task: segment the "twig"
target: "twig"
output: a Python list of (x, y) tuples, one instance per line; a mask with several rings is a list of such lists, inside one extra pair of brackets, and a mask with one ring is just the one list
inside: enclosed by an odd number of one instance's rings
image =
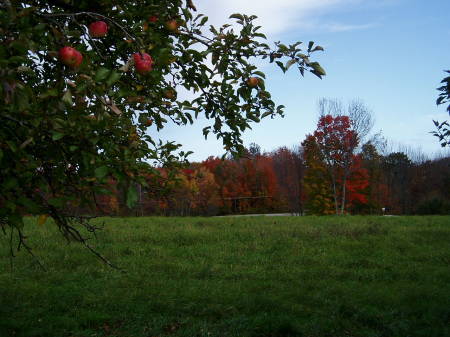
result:
[(100, 259), (109, 266), (115, 269), (120, 271), (125, 272), (125, 270), (121, 268), (120, 268), (112, 263), (102, 255), (99, 253), (88, 244), (86, 240), (83, 240), (81, 243), (92, 253)]
[(37, 264), (45, 271), (47, 271), (47, 269), (45, 267), (35, 255), (32, 250), (26, 243), (25, 241), (26, 237), (25, 237), (20, 229), (16, 229), (18, 230), (20, 245), (24, 247), (27, 251), (34, 259)]

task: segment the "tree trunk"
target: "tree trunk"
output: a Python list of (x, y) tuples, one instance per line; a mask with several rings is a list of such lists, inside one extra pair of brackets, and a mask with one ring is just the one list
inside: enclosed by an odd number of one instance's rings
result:
[(343, 215), (345, 210), (346, 198), (346, 182), (347, 178), (348, 177), (344, 176), (342, 190), (341, 207), (341, 213), (339, 214)]
[(336, 187), (336, 183), (333, 176), (332, 180), (333, 188), (333, 196), (335, 205), (335, 209), (336, 215), (340, 215), (339, 214), (338, 199)]

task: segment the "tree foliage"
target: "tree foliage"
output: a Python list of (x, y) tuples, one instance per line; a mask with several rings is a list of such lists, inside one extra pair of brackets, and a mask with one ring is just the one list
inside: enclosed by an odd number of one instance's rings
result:
[[(450, 146), (450, 126), (449, 121), (445, 121), (441, 122), (437, 121), (433, 121), (436, 127), (436, 131), (432, 132), (434, 136), (438, 137), (440, 143), (442, 147)], [(436, 101), (436, 104), (439, 105), (448, 103), (447, 109), (446, 109), (450, 116), (450, 76), (446, 76), (441, 82), (442, 86), (436, 89), (441, 92), (440, 93)], [(450, 74), (450, 70), (445, 70), (446, 73)]]
[(329, 114), (320, 117), (316, 129), (313, 134), (314, 140), (316, 143), (330, 180), (332, 189), (335, 209), (336, 214), (343, 214), (345, 209), (347, 198), (347, 181), (351, 173), (354, 160), (354, 154), (358, 144), (358, 134), (352, 127), (350, 117), (342, 115), (333, 116)]
[(350, 105), (349, 112), (353, 112), (357, 122), (353, 122), (349, 116), (341, 114), (341, 105), (339, 101), (333, 100), (320, 100), (319, 105), (321, 112), (328, 110), (334, 114), (321, 114), (316, 129), (312, 135), (308, 135), (302, 144), (304, 148), (304, 157), (306, 169), (304, 179), (307, 198), (307, 208), (318, 214), (331, 214), (330, 203), (334, 207), (334, 214), (343, 214), (350, 210), (360, 207), (368, 202), (365, 190), (369, 186), (367, 169), (363, 167), (362, 157), (356, 153), (361, 137), (358, 130), (362, 130), (364, 136), (366, 136), (371, 127), (371, 123), (367, 123), (369, 114), (363, 106), (355, 101)]
[(319, 215), (336, 214), (335, 201), (333, 198), (332, 182), (325, 163), (324, 158), (320, 150), (317, 142), (313, 135), (308, 135), (302, 143), (304, 150), (305, 172), (303, 180), (306, 199), (305, 207), (309, 213)]
[[(142, 1), (89, 0), (8, 1), (0, 3), (0, 99), (1, 103), (0, 124), (0, 224), (4, 230), (17, 230), (21, 244), (25, 244), (22, 218), (24, 214), (51, 216), (65, 237), (86, 243), (77, 225), (84, 225), (89, 231), (94, 229), (69, 212), (71, 205), (93, 205), (96, 195), (107, 193), (112, 179), (124, 191), (127, 205), (132, 206), (138, 197), (132, 181), (147, 184), (144, 172), (159, 173), (148, 164), (168, 165), (184, 160), (187, 153), (174, 154), (179, 145), (172, 142), (162, 143), (157, 134), (166, 124), (186, 125), (202, 115), (212, 123), (202, 130), (205, 137), (210, 133), (223, 140), (224, 147), (231, 155), (243, 150), (241, 134), (264, 117), (282, 115), (284, 107), (275, 105), (264, 85), (265, 75), (253, 64), (259, 58), (276, 64), (284, 71), (295, 65), (302, 74), (308, 71), (321, 78), (325, 73), (319, 64), (310, 59), (312, 53), (324, 50), (310, 42), (303, 50), (300, 42), (289, 45), (279, 43), (269, 46), (252, 16), (234, 14), (230, 17), (234, 25), (226, 24), (220, 27), (207, 26), (207, 16), (195, 12), (192, 2), (152, 0)], [(89, 24), (101, 20), (109, 26), (106, 36), (89, 33)], [(72, 47), (82, 57), (68, 62), (60, 55), (63, 47)], [(138, 63), (141, 58), (147, 60), (149, 71), (143, 70)]]

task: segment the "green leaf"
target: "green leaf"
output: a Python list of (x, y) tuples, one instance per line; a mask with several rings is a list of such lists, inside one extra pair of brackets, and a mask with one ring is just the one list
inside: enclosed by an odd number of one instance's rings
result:
[(283, 44), (278, 44), (279, 51), (284, 52), (288, 52), (289, 50), (287, 46)]
[(58, 96), (58, 92), (56, 88), (53, 88), (46, 91), (46, 92), (41, 95), (40, 94), (40, 98), (44, 99), (50, 97), (56, 97)]
[(59, 208), (64, 206), (64, 200), (61, 198), (51, 198), (47, 200), (48, 204), (55, 207)]
[(229, 16), (231, 17), (228, 18), (232, 19), (235, 19), (244, 20), (244, 19), (243, 15), (236, 13), (235, 13)]
[(29, 106), (29, 97), (27, 93), (25, 90), (21, 90), (17, 92), (16, 96), (18, 108), (20, 110), (27, 110)]
[(285, 67), (286, 70), (288, 70), (291, 66), (297, 62), (295, 59), (291, 59), (287, 61)]
[(17, 152), (18, 149), (16, 145), (13, 141), (8, 141), (10, 140), (6, 141), (7, 146), (8, 145), (12, 152)]
[(266, 111), (266, 112), (262, 114), (261, 118), (264, 118), (272, 114), (272, 111)]
[(22, 196), (21, 195), (18, 199), (18, 202), (22, 205), (26, 207), (26, 212), (29, 213), (34, 213), (38, 212), (40, 208), (38, 204), (32, 200)]
[(111, 86), (120, 79), (122, 75), (118, 72), (116, 71), (112, 71), (107, 80), (106, 79), (106, 84), (109, 86)]
[(101, 179), (102, 179), (107, 175), (109, 170), (107, 166), (102, 166), (95, 169), (95, 174), (96, 178)]
[(318, 62), (313, 62), (309, 65), (314, 69), (314, 73), (319, 76), (319, 75), (322, 76), (326, 75), (326, 73), (324, 69), (322, 68)]
[(62, 98), (62, 101), (68, 105), (71, 106), (73, 105), (72, 94), (69, 88), (64, 94)]
[(256, 75), (257, 75), (265, 79), (266, 77), (264, 73), (260, 71), (254, 71), (253, 74)]
[(103, 81), (107, 78), (110, 73), (110, 70), (106, 68), (102, 67), (100, 67), (97, 71), (94, 78), (95, 80), (95, 81), (99, 82)]
[(52, 140), (55, 141), (56, 141), (64, 137), (64, 134), (62, 133), (57, 132), (53, 132), (52, 136)]
[(138, 200), (138, 196), (136, 187), (134, 185), (130, 185), (127, 191), (126, 196), (127, 194), (126, 200), (126, 204), (128, 208), (132, 208), (137, 202)]
[(10, 177), (11, 178), (7, 178), (5, 182), (2, 184), (2, 188), (5, 190), (13, 189), (14, 188), (18, 186), (18, 182), (17, 179)]
[(282, 62), (280, 61), (275, 61), (276, 64), (280, 67), (283, 72), (286, 72), (286, 70)]
[(324, 51), (324, 48), (321, 46), (316, 46), (312, 51), (312, 52), (317, 51)]
[(248, 118), (253, 121), (257, 123), (261, 122), (260, 121), (260, 120), (257, 116), (253, 115), (249, 115)]

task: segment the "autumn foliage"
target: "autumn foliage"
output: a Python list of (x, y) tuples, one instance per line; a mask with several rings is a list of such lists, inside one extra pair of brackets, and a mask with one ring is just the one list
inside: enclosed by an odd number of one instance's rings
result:
[(210, 157), (202, 162), (192, 163), (179, 171), (161, 167), (156, 169), (157, 174), (147, 175), (146, 179), (148, 187), (135, 186), (139, 197), (138, 206), (131, 211), (119, 205), (126, 203), (116, 186), (108, 197), (103, 196), (99, 205), (99, 210), (108, 210), (109, 214), (136, 215), (153, 214), (186, 216), (191, 215), (214, 215), (287, 212), (293, 214), (323, 215), (340, 214), (447, 214), (450, 210), (450, 174), (448, 167), (450, 158), (442, 158), (431, 161), (413, 161), (404, 152), (393, 152), (382, 156), (374, 144), (367, 142), (359, 147), (359, 137), (348, 116), (337, 116), (325, 115), (319, 118), (316, 130), (305, 138), (301, 145), (291, 148), (281, 147), (271, 152), (262, 153), (258, 144), (251, 144), (240, 158), (229, 157), (225, 159)]
[[(103, 208), (108, 208), (115, 215), (120, 210), (132, 215), (151, 214), (186, 216), (191, 215), (214, 215), (287, 212), (294, 214), (320, 215), (343, 214), (445, 214), (449, 212), (450, 173), (448, 169), (450, 158), (441, 158), (433, 161), (413, 162), (404, 152), (395, 152), (383, 155), (378, 152), (377, 147), (369, 142), (357, 148), (348, 118), (337, 118), (325, 116), (319, 121), (317, 130), (305, 138), (301, 145), (293, 148), (281, 147), (271, 152), (261, 153), (260, 147), (253, 143), (241, 158), (222, 158), (210, 157), (202, 162), (193, 163), (175, 173), (159, 167), (159, 174), (147, 178), (148, 184), (153, 186), (138, 194), (143, 197), (132, 212), (125, 208), (118, 207), (118, 198), (113, 194), (103, 200)], [(175, 179), (169, 177), (174, 174)]]

